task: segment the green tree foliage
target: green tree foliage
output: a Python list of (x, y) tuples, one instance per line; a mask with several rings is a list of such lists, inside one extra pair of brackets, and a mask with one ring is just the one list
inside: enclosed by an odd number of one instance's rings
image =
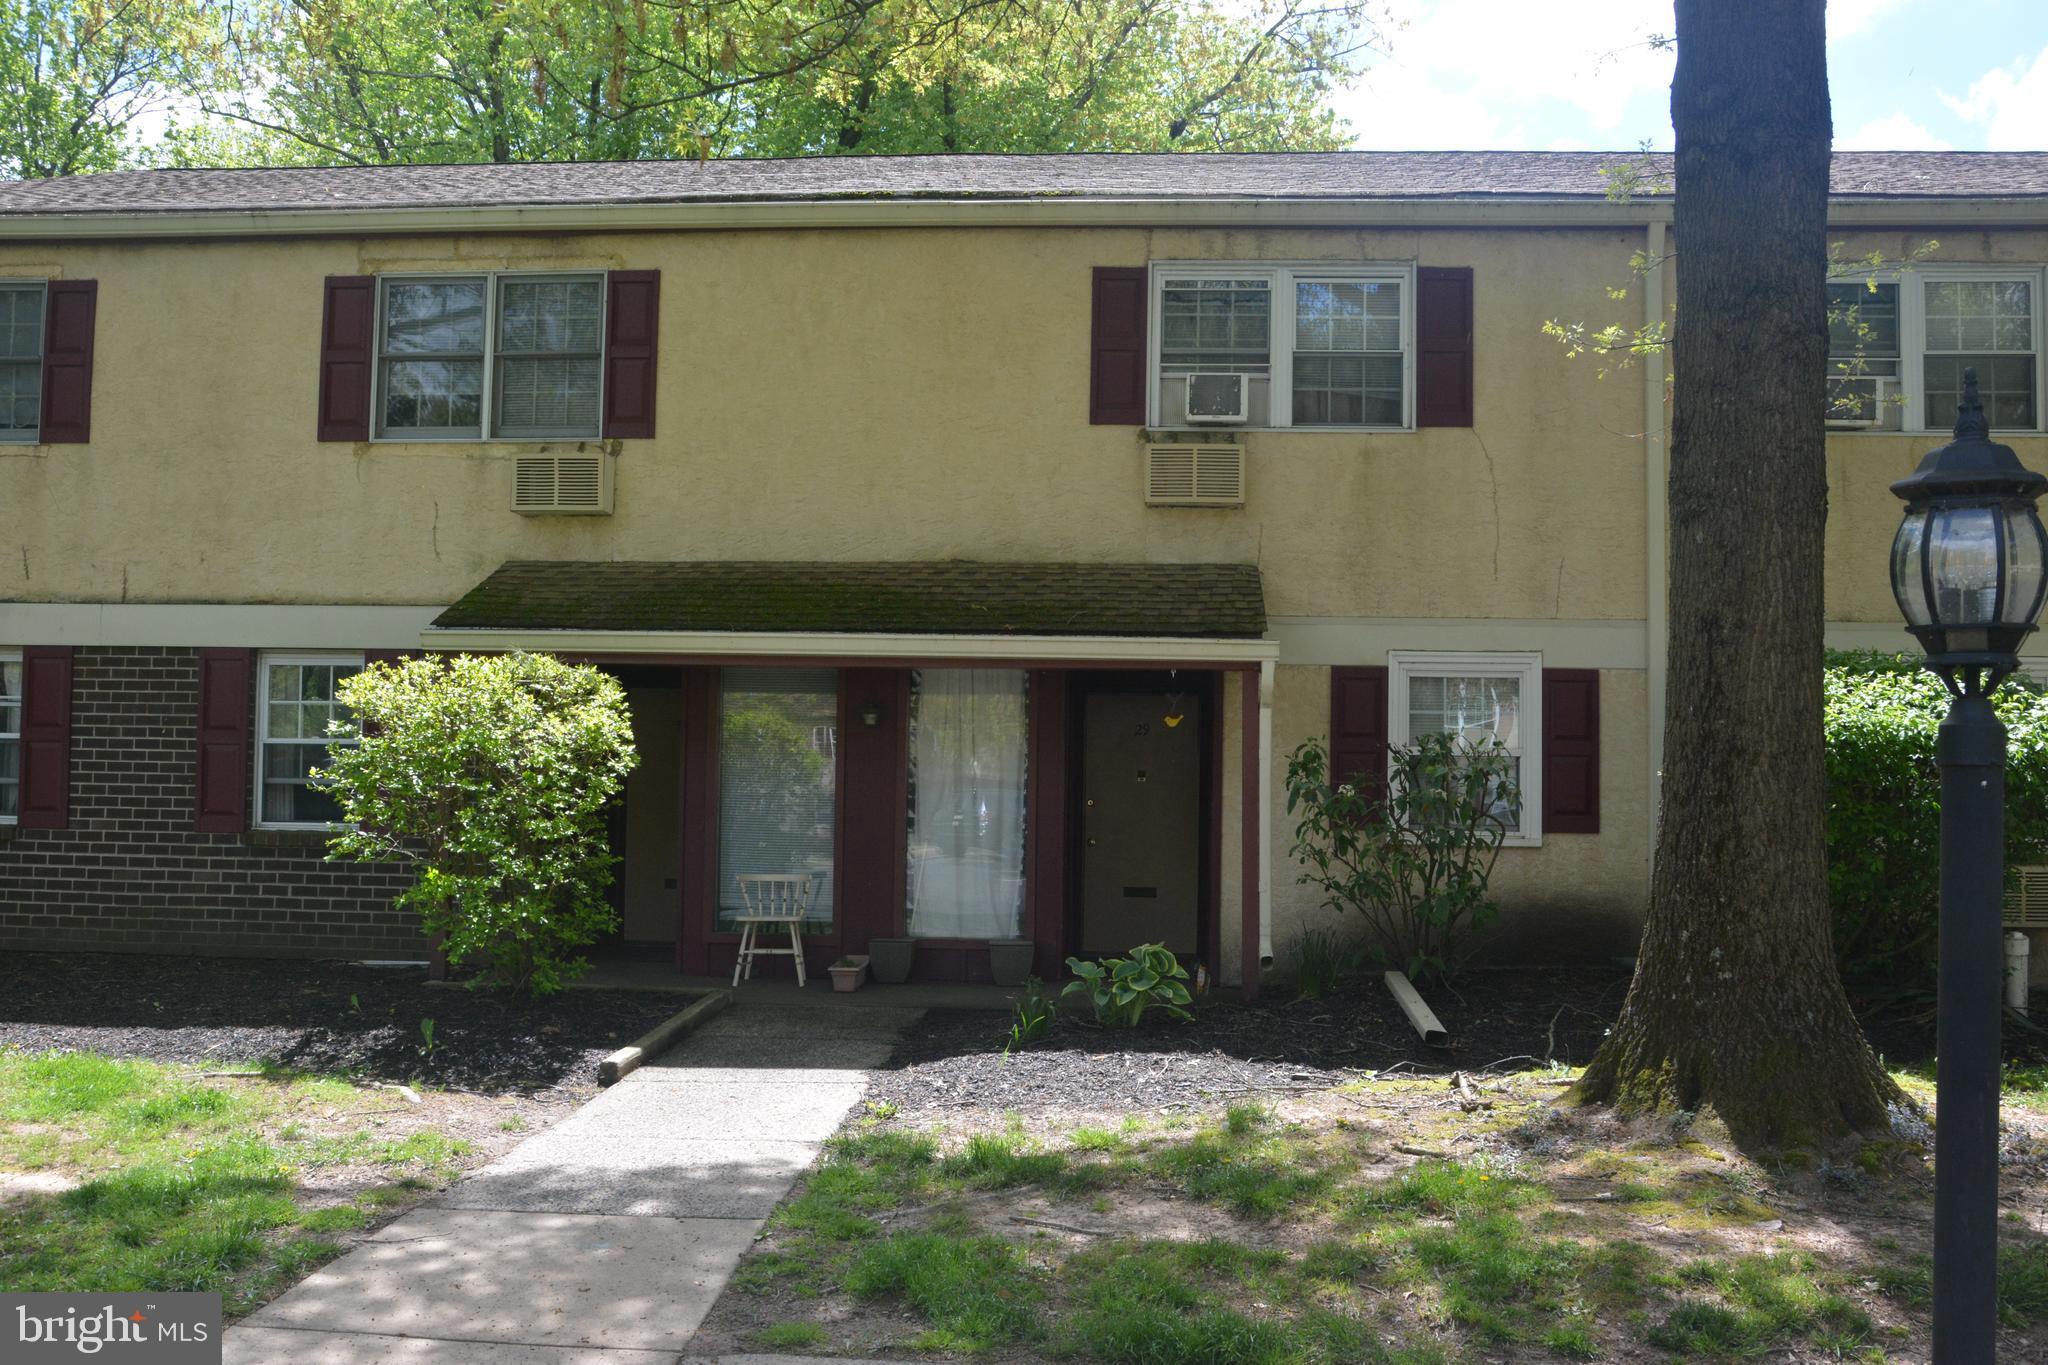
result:
[(1410, 745), (1393, 748), (1386, 796), (1374, 799), (1350, 783), (1333, 783), (1328, 750), (1320, 739), (1307, 740), (1290, 754), (1287, 775), (1288, 811), (1298, 817), (1292, 853), (1305, 867), (1297, 881), (1320, 890), (1326, 908), (1360, 916), (1366, 925), (1366, 945), (1378, 960), (1419, 980), (1453, 975), (1469, 952), (1471, 937), (1498, 913), (1489, 891), (1490, 877), (1507, 832), (1505, 816), (1521, 804), (1511, 756), (1497, 741), (1480, 745), (1449, 734), (1425, 734)]
[(603, 897), (615, 860), (608, 850), (603, 812), (637, 761), (623, 688), (609, 675), (538, 653), (374, 663), (339, 685), (337, 692), (361, 723), (359, 743), (331, 745), (329, 764), (315, 776), (335, 794), (349, 823), (330, 843), (332, 857), (413, 863), (419, 877), (396, 903), (417, 911), (452, 963), (476, 963), (497, 983), (540, 994), (558, 989), (588, 966), (575, 952), (611, 927), (615, 916)]
[[(874, 0), (573, 0), (259, 0), (236, 21), (199, 103), (215, 125), (182, 133), (173, 159), (396, 163), (878, 152), (1331, 148), (1346, 139), (1324, 96), (1357, 76), (1379, 23), (1371, 0)], [(224, 138), (222, 120), (247, 131)]]
[[(1828, 873), (1836, 955), (1851, 996), (1866, 1008), (1932, 997), (1936, 962), (1940, 811), (1936, 740), (1949, 700), (1942, 683), (1912, 657), (1867, 653), (1831, 653), (1825, 675)], [(2007, 866), (2048, 861), (2048, 691), (2013, 679), (1993, 701), (2007, 728)]]
[(0, 0), (0, 178), (33, 178), (112, 169), (130, 152), (129, 129), (140, 118), (165, 111), (221, 33), (221, 12), (208, 0)]

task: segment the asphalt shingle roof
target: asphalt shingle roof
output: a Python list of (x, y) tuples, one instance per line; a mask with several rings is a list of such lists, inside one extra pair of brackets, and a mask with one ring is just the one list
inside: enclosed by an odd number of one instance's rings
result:
[(435, 628), (652, 632), (758, 632), (1259, 638), (1266, 623), (1259, 570), (1246, 564), (896, 562), (510, 561), (435, 618)]
[[(748, 160), (597, 162), (353, 167), (129, 170), (45, 180), (0, 182), (0, 218), (39, 214), (110, 214), (801, 201), (884, 198), (1289, 199), (1412, 197), (1485, 200), (1519, 196), (1603, 197), (1608, 188), (1607, 168), (1640, 160), (1635, 152), (1430, 151), (1399, 152), (856, 156)], [(1839, 197), (2048, 197), (2048, 152), (1972, 153), (1837, 152), (1833, 167), (1833, 193)], [(1651, 157), (1658, 173), (1668, 173), (1669, 157)]]

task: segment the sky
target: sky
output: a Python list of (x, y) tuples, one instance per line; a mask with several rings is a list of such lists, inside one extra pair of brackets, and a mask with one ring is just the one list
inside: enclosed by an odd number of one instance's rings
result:
[[(1670, 149), (1669, 94), (1673, 53), (1652, 47), (1651, 38), (1674, 31), (1670, 4), (1656, 0), (1390, 0), (1399, 19), (1358, 87), (1335, 97), (1361, 148), (1563, 150)], [(1836, 147), (1845, 149), (2048, 150), (2048, 3), (2034, 0), (1833, 0), (1828, 4), (1829, 68)]]

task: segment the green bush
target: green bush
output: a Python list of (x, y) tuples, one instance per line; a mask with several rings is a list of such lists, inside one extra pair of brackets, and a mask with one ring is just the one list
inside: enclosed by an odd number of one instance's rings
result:
[[(1829, 653), (1825, 676), (1828, 870), (1836, 954), (1845, 983), (1861, 1007), (1872, 1008), (1933, 994), (1939, 866), (1939, 779), (1935, 756), (1938, 728), (1949, 707), (1945, 686), (1914, 657), (1866, 653)], [(2048, 860), (2048, 697), (2039, 686), (2008, 680), (1995, 704), (2008, 729), (2006, 821), (2008, 867)]]
[(1360, 915), (1365, 925), (1365, 946), (1377, 960), (1419, 981), (1455, 974), (1470, 949), (1473, 936), (1496, 916), (1497, 907), (1490, 895), (1490, 877), (1507, 832), (1508, 819), (1522, 804), (1513, 759), (1498, 741), (1470, 742), (1449, 734), (1431, 733), (1388, 751), (1389, 771), (1383, 796), (1370, 795), (1351, 782), (1335, 782), (1328, 747), (1321, 739), (1307, 740), (1290, 753), (1286, 777), (1288, 813), (1298, 818), (1291, 851), (1306, 870), (1296, 879), (1321, 891), (1326, 908)]
[(566, 664), (546, 654), (518, 654), (378, 662), (342, 682), (336, 691), (363, 727), (359, 744), (334, 744), (316, 779), (337, 798), (349, 824), (330, 841), (331, 857), (415, 863), (419, 877), (396, 901), (417, 912), (453, 963), (480, 962), (495, 981), (535, 993), (556, 990), (588, 966), (574, 951), (605, 933), (615, 918), (603, 895), (612, 873), (603, 812), (636, 762), (624, 692), (617, 680), (595, 668)]

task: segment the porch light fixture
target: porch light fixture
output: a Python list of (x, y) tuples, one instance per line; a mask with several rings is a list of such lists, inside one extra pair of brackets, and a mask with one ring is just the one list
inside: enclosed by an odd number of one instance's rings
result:
[(1926, 454), (1915, 473), (1890, 485), (1907, 506), (1891, 552), (1891, 585), (1909, 630), (1927, 651), (1926, 666), (1942, 678), (1952, 698), (1936, 744), (1941, 786), (1936, 1200), (1933, 1297), (1933, 1360), (1939, 1365), (1990, 1361), (1995, 1355), (1998, 1144), (2001, 1008), (2005, 728), (1992, 708), (1992, 694), (2018, 666), (2018, 648), (2035, 625), (2048, 589), (2048, 537), (2035, 509), (2048, 478), (2023, 466), (2011, 448), (1991, 442), (1974, 370), (1966, 370), (1952, 443)]
[(861, 706), (859, 714), (864, 728), (873, 729), (879, 728), (883, 710), (878, 702), (868, 701)]
[(2048, 588), (2048, 539), (2034, 505), (2048, 484), (2048, 477), (2023, 467), (2011, 447), (1991, 442), (1974, 371), (1967, 370), (1952, 443), (1926, 455), (1915, 473), (1890, 487), (1908, 506), (1892, 547), (1891, 570), (1893, 591), (1910, 630), (1928, 652), (1928, 664), (1954, 689), (1989, 692), (2016, 667), (2019, 644), (2033, 630)]

